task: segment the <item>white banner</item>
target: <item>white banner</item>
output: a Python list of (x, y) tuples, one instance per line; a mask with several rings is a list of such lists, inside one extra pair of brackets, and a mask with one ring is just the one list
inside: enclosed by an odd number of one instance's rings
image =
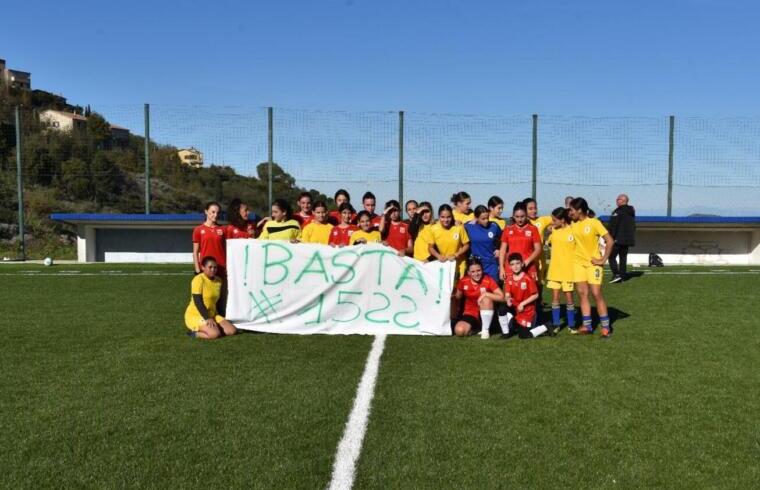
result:
[(377, 244), (335, 248), (317, 244), (293, 244), (282, 241), (237, 239), (227, 241), (227, 274), (229, 286), (226, 317), (241, 329), (278, 333), (305, 334), (362, 334), (451, 335), (449, 306), (455, 269), (454, 262), (435, 262), (423, 263), (410, 258), (400, 258), (393, 249)]

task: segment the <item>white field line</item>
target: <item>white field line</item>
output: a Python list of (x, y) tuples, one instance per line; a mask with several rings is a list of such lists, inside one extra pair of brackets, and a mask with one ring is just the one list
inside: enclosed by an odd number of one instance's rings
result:
[(376, 336), (368, 356), (363, 374), (358, 386), (356, 395), (351, 413), (345, 427), (345, 431), (337, 449), (329, 490), (348, 490), (352, 488), (355, 476), (356, 464), (359, 458), (367, 425), (379, 369), (380, 359), (383, 352), (386, 338), (385, 334)]

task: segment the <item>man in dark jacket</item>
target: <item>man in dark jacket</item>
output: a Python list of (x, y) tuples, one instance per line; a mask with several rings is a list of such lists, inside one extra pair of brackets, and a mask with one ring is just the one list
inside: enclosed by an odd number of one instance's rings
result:
[[(617, 207), (612, 214), (610, 218), (608, 229), (614, 240), (613, 250), (609, 258), (610, 267), (614, 277), (609, 282), (614, 283), (621, 282), (626, 279), (627, 256), (629, 247), (635, 246), (635, 209), (628, 204), (629, 199), (627, 195), (622, 194), (617, 197), (616, 201)], [(618, 256), (620, 260), (620, 267), (618, 267)]]

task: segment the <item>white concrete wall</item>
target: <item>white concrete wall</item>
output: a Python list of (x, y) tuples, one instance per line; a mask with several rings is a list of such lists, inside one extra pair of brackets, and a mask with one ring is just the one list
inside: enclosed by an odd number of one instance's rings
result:
[(666, 264), (739, 265), (760, 265), (760, 231), (749, 228), (741, 229), (706, 229), (685, 230), (673, 229), (640, 229), (636, 236), (636, 246), (629, 250), (629, 264), (648, 264), (648, 253), (657, 253)]

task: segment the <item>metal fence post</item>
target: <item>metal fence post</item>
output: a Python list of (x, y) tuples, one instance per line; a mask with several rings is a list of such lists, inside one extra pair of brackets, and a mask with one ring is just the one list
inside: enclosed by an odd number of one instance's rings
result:
[(537, 200), (537, 175), (538, 153), (538, 115), (533, 113), (532, 118), (532, 198)]
[(15, 112), (16, 138), (16, 152), (17, 174), (18, 217), (18, 221), (20, 244), (21, 259), (26, 261), (25, 248), (24, 208), (23, 185), (22, 162), (22, 142), (21, 119), (20, 108), (16, 105)]
[(674, 163), (674, 140), (675, 116), (671, 115), (669, 118), (669, 141), (668, 164), (668, 178), (667, 201), (667, 215), (669, 218), (672, 214), (672, 197), (673, 185)]
[(150, 156), (150, 107), (148, 103), (144, 103), (144, 141), (145, 163), (145, 215), (150, 214), (151, 187), (150, 182), (151, 175), (150, 174), (151, 161)]
[(399, 174), (398, 195), (399, 202), (403, 211), (404, 201), (404, 111), (399, 111), (399, 141), (398, 148), (399, 152), (398, 171)]
[(268, 183), (268, 207), (267, 212), (270, 212), (273, 201), (273, 157), (273, 107), (268, 107)]

